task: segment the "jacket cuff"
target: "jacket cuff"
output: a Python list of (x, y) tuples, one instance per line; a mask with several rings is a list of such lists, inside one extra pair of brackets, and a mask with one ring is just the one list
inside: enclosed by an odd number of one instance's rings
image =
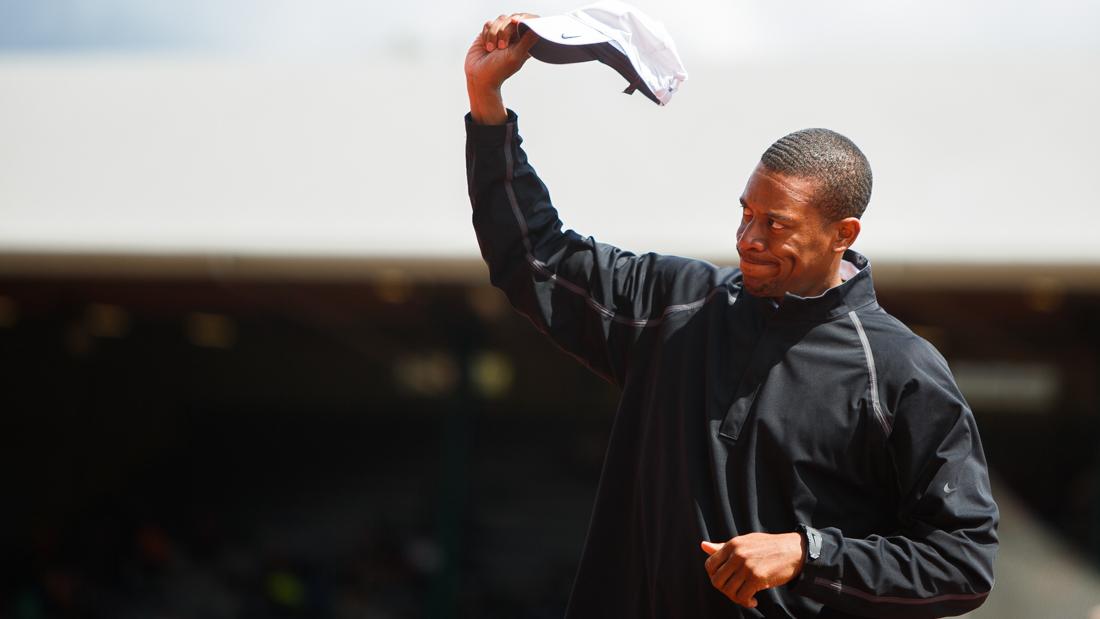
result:
[(465, 124), (468, 139), (480, 145), (489, 146), (499, 146), (503, 145), (509, 133), (514, 137), (518, 135), (518, 117), (514, 111), (507, 109), (507, 120), (505, 124), (497, 125), (484, 125), (476, 123), (472, 118), (472, 113), (465, 114)]

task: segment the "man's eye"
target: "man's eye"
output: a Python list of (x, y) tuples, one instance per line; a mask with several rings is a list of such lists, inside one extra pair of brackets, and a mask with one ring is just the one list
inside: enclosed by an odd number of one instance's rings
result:
[(768, 221), (770, 229), (777, 230), (781, 230), (784, 226), (775, 220), (770, 218)]

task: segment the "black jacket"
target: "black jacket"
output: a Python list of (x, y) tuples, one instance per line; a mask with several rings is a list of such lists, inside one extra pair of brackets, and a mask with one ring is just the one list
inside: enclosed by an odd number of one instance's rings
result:
[[(631, 253), (566, 230), (520, 145), (515, 114), (505, 126), (478, 126), (467, 116), (467, 172), (474, 227), (493, 284), (504, 291), (515, 308), (571, 355), (622, 389), (588, 534), (567, 613), (571, 617), (933, 617), (963, 613), (980, 605), (992, 587), (998, 514), (975, 421), (941, 355), (877, 305), (868, 260), (852, 251), (845, 255), (860, 271), (843, 284), (815, 298), (787, 297), (781, 305), (745, 293), (738, 269), (679, 257)], [(792, 532), (802, 523), (820, 538), (820, 552), (791, 584), (757, 593), (757, 609), (737, 607), (710, 584), (700, 540), (724, 541), (747, 532)]]

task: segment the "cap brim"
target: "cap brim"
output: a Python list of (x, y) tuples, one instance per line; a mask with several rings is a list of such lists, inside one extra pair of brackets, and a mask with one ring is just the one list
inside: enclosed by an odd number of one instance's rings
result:
[(520, 23), (534, 31), (540, 38), (554, 44), (576, 46), (607, 42), (611, 39), (594, 28), (568, 15), (555, 15), (553, 16), (523, 19)]
[(567, 15), (552, 16), (526, 19), (520, 22), (519, 32), (522, 36), (528, 28), (540, 38), (531, 49), (530, 54), (538, 60), (553, 64), (566, 64), (584, 62), (595, 60), (596, 56), (592, 53), (593, 47), (612, 40), (600, 32)]
[(635, 88), (656, 103), (660, 102), (640, 77), (636, 69), (614, 40), (588, 25), (568, 15), (552, 16), (526, 19), (520, 22), (518, 32), (522, 37), (528, 28), (540, 38), (529, 51), (531, 56), (543, 62), (554, 64), (569, 64), (597, 60), (615, 69), (630, 85), (626, 92), (632, 92)]

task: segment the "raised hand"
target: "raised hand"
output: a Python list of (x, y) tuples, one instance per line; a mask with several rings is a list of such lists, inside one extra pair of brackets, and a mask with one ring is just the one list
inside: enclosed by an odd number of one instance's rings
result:
[(485, 23), (480, 33), (476, 36), (467, 53), (465, 61), (465, 71), (473, 118), (477, 122), (483, 124), (501, 124), (507, 119), (500, 93), (502, 83), (520, 69), (529, 57), (529, 50), (537, 40), (537, 35), (529, 31), (521, 38), (517, 35), (519, 22), (523, 19), (537, 16), (529, 13), (518, 13), (509, 15), (502, 15)]

